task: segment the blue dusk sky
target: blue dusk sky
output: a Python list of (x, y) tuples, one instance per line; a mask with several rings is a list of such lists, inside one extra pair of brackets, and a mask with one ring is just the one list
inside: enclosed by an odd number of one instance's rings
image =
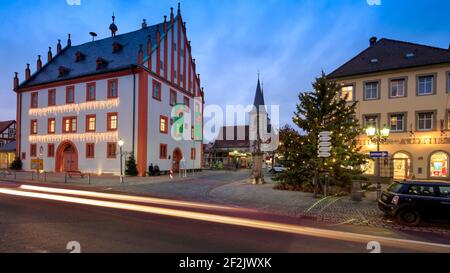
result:
[[(280, 124), (291, 123), (298, 92), (311, 90), (311, 82), (323, 71), (329, 73), (368, 46), (370, 36), (382, 37), (447, 48), (450, 41), (450, 1), (402, 0), (304, 0), (181, 0), (183, 18), (187, 23), (188, 38), (192, 41), (193, 56), (197, 59), (198, 68), (205, 91), (207, 104), (231, 105), (238, 104), (248, 105), (253, 102), (258, 70), (264, 83), (266, 104), (280, 105)], [(101, 39), (110, 35), (108, 28), (114, 11), (120, 34), (138, 29), (144, 17), (150, 25), (162, 21), (164, 15), (169, 15), (171, 5), (176, 9), (177, 1), (167, 0), (0, 0), (0, 120), (15, 119), (16, 97), (12, 90), (14, 72), (18, 71), (23, 81), (26, 62), (35, 70), (37, 55), (42, 55), (45, 61), (48, 47), (56, 48), (57, 39), (61, 39), (65, 45), (68, 33), (72, 34), (73, 43), (78, 44), (90, 41), (89, 31), (96, 31)], [(82, 5), (69, 5), (68, 2), (80, 1)]]

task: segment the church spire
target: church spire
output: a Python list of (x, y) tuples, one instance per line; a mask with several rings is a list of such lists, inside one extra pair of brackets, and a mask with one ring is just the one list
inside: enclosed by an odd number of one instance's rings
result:
[(261, 106), (265, 106), (265, 104), (263, 92), (261, 86), (261, 85), (259, 77), (259, 72), (258, 74), (258, 78), (257, 85), (254, 102), (254, 106), (256, 107), (258, 112), (259, 112), (260, 105)]

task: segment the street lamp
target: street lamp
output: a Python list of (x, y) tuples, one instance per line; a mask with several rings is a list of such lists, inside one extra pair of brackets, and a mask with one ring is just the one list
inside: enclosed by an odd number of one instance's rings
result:
[(123, 150), (124, 142), (121, 138), (118, 142), (120, 155), (120, 183), (123, 183), (124, 182), (123, 177)]
[[(381, 130), (378, 126), (378, 128), (373, 127), (375, 126), (370, 126), (366, 129), (366, 133), (370, 140), (372, 142), (376, 143), (377, 147), (377, 152), (380, 152), (380, 145), (386, 142), (388, 138), (390, 133), (390, 129), (385, 125)], [(379, 157), (377, 157), (376, 160), (376, 164), (377, 166), (376, 171), (377, 193), (377, 198), (380, 199), (382, 190), (381, 187), (381, 162)]]

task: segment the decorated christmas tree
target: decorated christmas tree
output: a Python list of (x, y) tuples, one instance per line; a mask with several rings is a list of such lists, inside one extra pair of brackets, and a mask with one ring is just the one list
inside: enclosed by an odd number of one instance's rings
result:
[[(307, 178), (310, 182), (315, 175), (317, 170), (322, 173), (328, 172), (334, 184), (344, 186), (349, 185), (353, 176), (361, 174), (360, 166), (366, 162), (366, 156), (360, 153), (360, 148), (357, 144), (357, 139), (362, 130), (359, 126), (355, 111), (357, 104), (356, 102), (350, 102), (340, 96), (340, 86), (334, 81), (327, 79), (326, 75), (322, 72), (321, 77), (317, 78), (313, 86), (314, 91), (299, 94), (299, 101), (293, 121), (299, 128), (304, 137), (300, 137), (300, 145), (292, 147), (297, 150), (299, 155), (296, 157), (292, 157), (295, 161), (289, 172), (293, 173), (302, 174), (301, 179)], [(331, 157), (327, 158), (318, 158), (319, 133), (323, 131), (328, 131), (332, 132), (332, 146)]]

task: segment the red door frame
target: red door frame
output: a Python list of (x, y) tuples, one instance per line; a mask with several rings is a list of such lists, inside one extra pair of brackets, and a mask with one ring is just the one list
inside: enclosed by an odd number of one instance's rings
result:
[(76, 145), (72, 142), (68, 140), (66, 140), (59, 145), (56, 153), (55, 168), (55, 172), (63, 172), (64, 170), (64, 152), (67, 148), (68, 147), (72, 146), (74, 154), (75, 161), (74, 163), (74, 167), (72, 171), (78, 171), (78, 151)]
[(180, 170), (180, 162), (183, 157), (182, 151), (178, 148), (175, 148), (172, 155), (172, 169), (174, 173), (178, 173)]

